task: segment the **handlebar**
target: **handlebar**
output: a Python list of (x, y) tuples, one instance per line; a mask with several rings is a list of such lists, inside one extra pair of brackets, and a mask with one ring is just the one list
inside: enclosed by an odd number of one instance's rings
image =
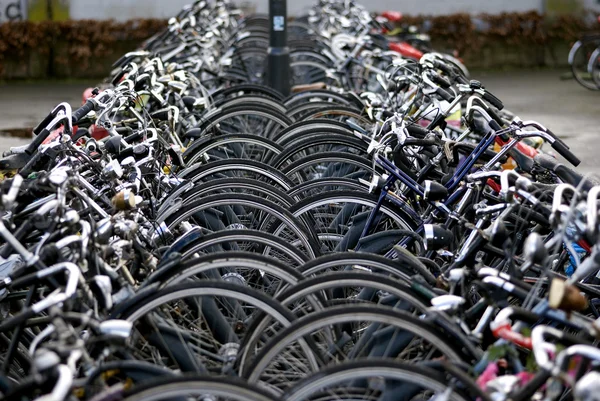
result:
[(89, 98), (83, 106), (76, 110), (72, 112), (72, 124), (76, 124), (82, 119), (90, 112), (95, 110), (98, 104), (96, 100), (92, 98)]
[(501, 100), (489, 92), (490, 91), (485, 90), (484, 94), (482, 95), (483, 99), (495, 107), (499, 110), (503, 110), (504, 106)]
[(552, 148), (555, 150), (570, 163), (574, 166), (578, 166), (581, 162), (581, 160), (571, 152), (567, 146), (562, 142), (558, 140), (557, 140), (551, 144)]

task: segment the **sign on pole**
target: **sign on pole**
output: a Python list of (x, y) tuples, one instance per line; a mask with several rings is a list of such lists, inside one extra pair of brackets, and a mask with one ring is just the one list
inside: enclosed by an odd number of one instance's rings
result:
[(11, 21), (20, 21), (27, 20), (27, 0), (0, 0), (0, 23)]
[(270, 38), (270, 42), (267, 59), (267, 81), (269, 86), (286, 96), (290, 93), (290, 64), (289, 49), (287, 43), (287, 0), (269, 0)]

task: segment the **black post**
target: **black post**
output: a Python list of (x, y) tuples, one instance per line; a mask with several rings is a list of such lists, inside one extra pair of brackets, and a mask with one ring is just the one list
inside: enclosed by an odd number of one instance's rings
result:
[(287, 0), (269, 0), (270, 39), (270, 45), (268, 50), (267, 63), (267, 82), (269, 86), (286, 96), (290, 94), (289, 50), (287, 43)]

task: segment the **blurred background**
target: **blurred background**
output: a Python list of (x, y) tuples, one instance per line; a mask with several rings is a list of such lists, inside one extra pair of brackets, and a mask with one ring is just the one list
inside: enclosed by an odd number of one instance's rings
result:
[[(399, 28), (413, 27), (420, 32), (429, 34), (434, 48), (455, 53), (467, 66), (472, 74), (504, 101), (505, 105), (523, 119), (534, 119), (542, 122), (566, 140), (583, 160), (582, 171), (600, 172), (600, 166), (596, 161), (600, 152), (598, 116), (600, 111), (599, 91), (587, 90), (574, 81), (568, 61), (569, 51), (577, 40), (592, 32), (599, 32), (600, 0), (363, 0), (362, 4), (374, 12), (392, 10), (402, 12), (402, 19), (397, 23)], [(55, 104), (66, 100), (78, 106), (84, 89), (95, 85), (108, 75), (114, 61), (166, 26), (167, 19), (175, 15), (189, 0), (0, 0), (0, 151), (29, 140), (31, 130)], [(268, 0), (238, 0), (237, 4), (248, 14), (267, 12)], [(288, 0), (289, 17), (302, 15), (315, 0)]]
[[(43, 19), (49, 5), (55, 14), (55, 18), (64, 19), (113, 19), (120, 21), (137, 18), (167, 18), (172, 16), (190, 0), (25, 0), (0, 0), (0, 21), (13, 20), (36, 20)], [(600, 10), (600, 2), (596, 0), (430, 0), (423, 1), (410, 0), (369, 0), (363, 4), (372, 11), (395, 9), (407, 14), (446, 15), (456, 13), (485, 13), (498, 14), (508, 12), (523, 12), (530, 11), (558, 13), (575, 13), (584, 9), (593, 10)], [(288, 4), (290, 15), (300, 15), (312, 4), (312, 0), (296, 0)], [(247, 10), (260, 13), (267, 12), (268, 0), (246, 1), (242, 2)]]

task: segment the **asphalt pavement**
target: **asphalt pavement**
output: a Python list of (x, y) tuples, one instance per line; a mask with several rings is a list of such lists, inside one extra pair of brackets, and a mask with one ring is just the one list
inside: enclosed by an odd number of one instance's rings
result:
[[(523, 120), (535, 120), (543, 124), (565, 140), (572, 150), (583, 161), (579, 170), (600, 175), (600, 92), (592, 92), (581, 87), (573, 80), (561, 80), (560, 76), (565, 72), (557, 70), (545, 71), (520, 71), (485, 73), (474, 73), (474, 78), (481, 80), (485, 87), (502, 100), (507, 108), (515, 113)], [(25, 83), (0, 85), (0, 132), (10, 130), (27, 129), (35, 126), (60, 102), (68, 102), (74, 107), (81, 105), (82, 92), (88, 87), (94, 86), (95, 81), (71, 83)], [(0, 136), (0, 153), (11, 147), (27, 143), (26, 139)]]
[[(600, 91), (590, 91), (582, 87), (573, 80), (560, 80), (560, 76), (565, 71), (542, 71), (540, 72), (511, 72), (480, 74), (475, 75), (490, 91), (504, 102), (505, 107), (513, 112), (523, 120), (534, 120), (542, 124), (564, 140), (571, 149), (583, 162), (577, 170), (587, 173), (592, 173), (600, 175)], [(544, 149), (550, 149), (547, 145)]]

